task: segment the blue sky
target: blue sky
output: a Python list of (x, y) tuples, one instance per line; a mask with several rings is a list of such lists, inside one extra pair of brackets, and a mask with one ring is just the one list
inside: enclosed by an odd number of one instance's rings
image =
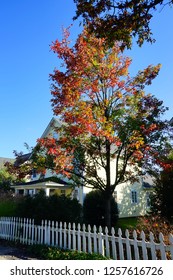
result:
[[(72, 17), (74, 16), (75, 6), (72, 0), (8, 0), (6, 1), (1, 1), (0, 14), (0, 37), (1, 41), (0, 48), (0, 127), (1, 131), (0, 144), (0, 157), (13, 157), (13, 150), (22, 151), (26, 152), (24, 145), (25, 141), (30, 146), (35, 146), (36, 139), (40, 137), (53, 115), (50, 100), (51, 100), (49, 75), (55, 67), (58, 67), (59, 62), (55, 55), (50, 50), (50, 45), (56, 38), (61, 39), (62, 27), (68, 27), (72, 22)], [(134, 60), (130, 70), (134, 75), (139, 70), (144, 68), (151, 64), (162, 63), (162, 68), (158, 77), (154, 80), (153, 85), (147, 88), (147, 92), (153, 93), (156, 97), (164, 101), (164, 105), (169, 107), (169, 111), (164, 116), (169, 119), (173, 116), (173, 18), (173, 9), (166, 7), (161, 11), (155, 13), (151, 24), (156, 43), (152, 45), (147, 43), (141, 48), (136, 46), (127, 54)], [(79, 22), (75, 22), (71, 30), (71, 36), (74, 42), (80, 31)]]

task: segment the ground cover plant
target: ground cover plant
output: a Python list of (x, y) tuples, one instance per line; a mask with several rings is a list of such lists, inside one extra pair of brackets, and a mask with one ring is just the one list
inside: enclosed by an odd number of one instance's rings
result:
[(29, 247), (29, 252), (33, 253), (36, 257), (40, 259), (53, 260), (104, 260), (109, 259), (99, 254), (93, 253), (87, 253), (70, 250), (67, 250), (59, 249), (55, 247), (51, 247), (43, 245), (33, 245)]

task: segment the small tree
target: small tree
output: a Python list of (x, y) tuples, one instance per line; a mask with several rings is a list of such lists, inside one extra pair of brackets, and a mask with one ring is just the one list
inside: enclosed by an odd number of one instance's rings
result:
[(64, 37), (61, 43), (58, 39), (53, 45), (52, 49), (63, 62), (63, 70), (61, 71), (56, 69), (51, 76), (53, 82), (52, 89), (52, 103), (54, 114), (59, 117), (63, 125), (59, 128), (54, 128), (59, 135), (59, 139), (48, 138), (39, 140), (40, 146), (47, 151), (47, 155), (53, 159), (53, 168), (57, 173), (61, 173), (73, 179), (73, 175), (82, 179), (87, 186), (101, 191), (105, 198), (105, 215), (106, 223), (110, 228), (111, 224), (111, 206), (110, 202), (114, 191), (117, 185), (129, 181), (134, 182), (141, 173), (141, 168), (146, 169), (151, 165), (156, 164), (155, 158), (158, 154), (158, 147), (163, 143), (166, 136), (168, 125), (167, 121), (161, 121), (160, 116), (164, 113), (166, 109), (158, 99), (151, 95), (144, 92), (145, 85), (149, 85), (159, 72), (160, 65), (154, 66), (148, 66), (145, 70), (141, 71), (132, 79), (129, 75), (128, 68), (131, 63), (131, 59), (122, 55), (121, 45), (117, 43), (111, 48), (107, 50), (104, 39), (97, 39), (85, 29), (78, 38), (74, 47), (69, 47), (69, 31), (65, 30)]
[[(162, 170), (158, 176), (157, 175), (155, 186), (155, 191), (151, 198), (151, 213), (154, 214), (162, 216), (162, 217), (168, 219), (171, 223), (173, 219), (173, 203), (172, 199), (173, 195), (173, 168), (169, 169), (166, 169)], [(173, 163), (172, 161), (172, 165), (173, 167)]]
[(3, 192), (9, 192), (11, 190), (10, 187), (12, 183), (13, 182), (15, 181), (15, 177), (11, 174), (8, 171), (5, 167), (3, 168), (1, 168), (0, 171), (0, 191)]

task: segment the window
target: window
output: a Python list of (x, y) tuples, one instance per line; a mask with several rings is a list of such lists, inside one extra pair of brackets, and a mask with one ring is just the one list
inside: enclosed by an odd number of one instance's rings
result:
[(36, 170), (37, 169), (33, 169), (32, 172), (32, 177), (35, 178), (36, 178), (37, 175)]
[(147, 207), (150, 207), (151, 206), (150, 193), (146, 193), (146, 203)]
[(61, 190), (61, 195), (65, 196), (66, 193), (65, 190)]
[(137, 203), (137, 191), (132, 190), (131, 193), (131, 201), (133, 204)]
[(53, 132), (53, 138), (57, 140), (58, 138), (58, 133), (57, 132)]
[(73, 198), (76, 199), (78, 199), (78, 189), (75, 189), (73, 194)]

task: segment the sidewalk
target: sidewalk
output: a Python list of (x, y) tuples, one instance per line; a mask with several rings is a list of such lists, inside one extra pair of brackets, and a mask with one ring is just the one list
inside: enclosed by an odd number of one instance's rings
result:
[(1, 245), (0, 243), (0, 260), (35, 260), (37, 259), (33, 257), (27, 252), (23, 249), (18, 248), (14, 247), (10, 247), (5, 245)]

